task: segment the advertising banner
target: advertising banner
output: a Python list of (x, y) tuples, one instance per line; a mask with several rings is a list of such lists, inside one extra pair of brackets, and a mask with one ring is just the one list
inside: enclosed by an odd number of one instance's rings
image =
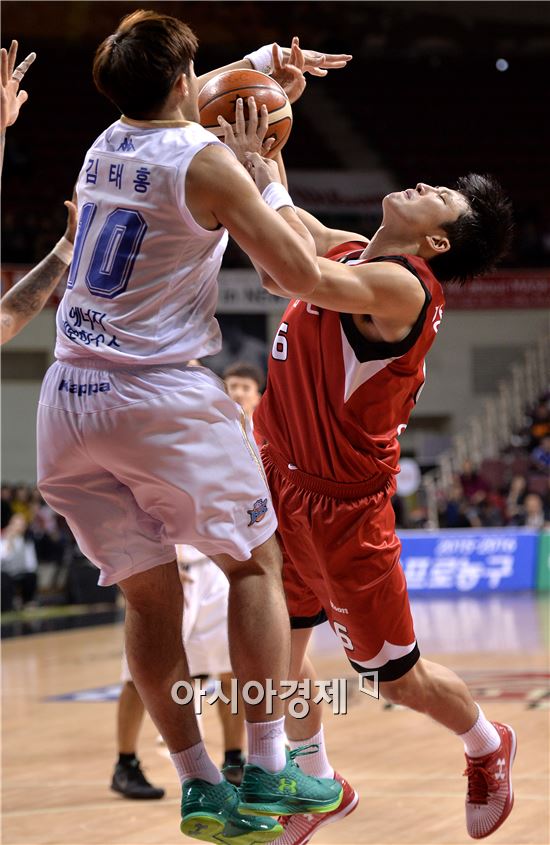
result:
[(537, 533), (529, 530), (503, 528), (482, 531), (458, 530), (441, 530), (437, 532), (409, 531), (398, 532), (402, 542), (401, 560), (405, 573), (410, 593), (457, 594), (512, 592), (534, 589), (536, 582), (537, 552), (539, 537)]

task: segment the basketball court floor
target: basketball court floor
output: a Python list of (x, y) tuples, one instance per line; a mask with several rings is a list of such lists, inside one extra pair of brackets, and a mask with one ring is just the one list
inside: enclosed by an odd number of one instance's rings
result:
[[(138, 752), (150, 780), (167, 788), (167, 798), (156, 802), (127, 801), (108, 789), (115, 758), (115, 712), (123, 632), (120, 624), (13, 638), (3, 644), (3, 842), (12, 845), (181, 845), (188, 840), (179, 833), (179, 789), (172, 766), (164, 750), (155, 743), (155, 727), (146, 719)], [(361, 693), (334, 634), (324, 626), (317, 630), (311, 651), (322, 679), (347, 678), (347, 715), (333, 715), (330, 703), (325, 704), (327, 741), (333, 763), (361, 794), (360, 806), (346, 821), (323, 828), (312, 841), (321, 845), (440, 845), (470, 842), (464, 827), (464, 762), (461, 743), (426, 717), (401, 709), (386, 709), (383, 703)], [(489, 717), (514, 724), (519, 739), (514, 776), (516, 803), (511, 817), (488, 841), (496, 843), (536, 845), (549, 842), (549, 720), (548, 599), (527, 595), (446, 600), (418, 599), (412, 603), (422, 653), (455, 669), (466, 679)], [(215, 708), (206, 705), (203, 726), (214, 760), (222, 761), (221, 734)]]

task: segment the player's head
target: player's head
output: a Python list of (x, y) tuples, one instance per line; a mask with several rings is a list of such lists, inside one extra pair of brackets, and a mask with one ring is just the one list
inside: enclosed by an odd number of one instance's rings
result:
[(238, 362), (229, 366), (224, 372), (223, 376), (228, 394), (237, 404), (241, 405), (247, 416), (251, 416), (260, 401), (264, 379), (259, 369), (252, 365)]
[(405, 237), (416, 238), (421, 245), (421, 254), (429, 260), (432, 270), (440, 281), (457, 281), (462, 283), (480, 274), (490, 271), (506, 253), (510, 245), (513, 228), (511, 205), (498, 182), (491, 177), (474, 174), (470, 174), (460, 178), (453, 188), (418, 183), (416, 188), (391, 194), (384, 198), (384, 221), (396, 228)]
[[(96, 87), (127, 116), (136, 119), (146, 119), (155, 115), (165, 104), (171, 95), (176, 84), (185, 87), (185, 94), (196, 101), (197, 93), (194, 86), (193, 60), (198, 44), (196, 37), (188, 26), (176, 18), (151, 11), (139, 10), (122, 19), (116, 32), (105, 39), (96, 51), (93, 67), (93, 76)], [(186, 78), (182, 84), (181, 75)]]

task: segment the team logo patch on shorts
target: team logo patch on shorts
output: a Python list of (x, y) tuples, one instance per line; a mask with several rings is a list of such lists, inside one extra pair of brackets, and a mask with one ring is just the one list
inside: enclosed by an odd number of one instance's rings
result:
[(268, 509), (267, 498), (265, 499), (258, 499), (254, 504), (252, 509), (246, 510), (250, 517), (250, 521), (247, 527), (251, 526), (262, 521)]

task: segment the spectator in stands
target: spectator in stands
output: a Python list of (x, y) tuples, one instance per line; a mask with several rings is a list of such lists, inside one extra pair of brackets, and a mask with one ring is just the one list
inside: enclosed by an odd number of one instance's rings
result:
[(546, 434), (542, 439), (539, 445), (535, 447), (531, 453), (531, 459), (535, 468), (541, 472), (548, 473), (550, 469), (550, 434)]
[(25, 517), (20, 513), (13, 513), (8, 503), (2, 500), (1, 521), (0, 550), (2, 581), (2, 611), (15, 609), (16, 604), (23, 606), (33, 601), (36, 593), (37, 581), (37, 559), (34, 544), (27, 534)]
[(471, 461), (468, 459), (464, 461), (460, 480), (462, 487), (463, 493), (467, 500), (475, 504), (481, 501), (485, 498), (489, 488), (485, 481), (474, 467)]
[(27, 528), (32, 519), (31, 494), (31, 489), (24, 484), (18, 484), (16, 487), (11, 500), (11, 508), (13, 513), (21, 514), (25, 520), (25, 527)]
[(250, 422), (252, 422), (252, 415), (260, 400), (265, 378), (261, 370), (252, 364), (237, 362), (224, 369), (223, 377), (228, 394), (234, 401), (242, 407)]
[(515, 475), (512, 479), (510, 485), (506, 502), (506, 515), (508, 524), (518, 524), (513, 521), (523, 513), (523, 508), (527, 492), (527, 481), (524, 475)]
[(455, 476), (447, 497), (440, 512), (440, 527), (457, 528), (473, 527), (477, 521), (475, 513), (469, 512), (461, 482), (460, 477)]
[(528, 434), (530, 439), (528, 446), (530, 451), (536, 448), (544, 437), (550, 435), (550, 405), (547, 399), (541, 399), (537, 404), (531, 415), (531, 421)]
[(525, 498), (524, 506), (521, 512), (512, 523), (515, 525), (527, 527), (537, 530), (542, 530), (545, 526), (545, 517), (543, 501), (542, 497), (537, 493), (529, 493)]

